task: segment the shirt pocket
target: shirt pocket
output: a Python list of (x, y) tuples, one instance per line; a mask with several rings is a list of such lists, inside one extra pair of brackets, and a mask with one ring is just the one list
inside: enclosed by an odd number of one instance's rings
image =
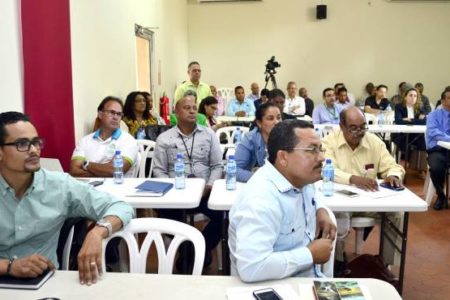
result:
[(211, 144), (207, 141), (202, 141), (194, 144), (193, 155), (192, 159), (195, 161), (205, 162), (209, 164), (210, 156)]
[(303, 237), (305, 229), (301, 222), (297, 217), (293, 220), (288, 220), (287, 222), (283, 222), (281, 225), (279, 237), (277, 240), (277, 244), (275, 245), (278, 251), (290, 250), (295, 246), (302, 242)]

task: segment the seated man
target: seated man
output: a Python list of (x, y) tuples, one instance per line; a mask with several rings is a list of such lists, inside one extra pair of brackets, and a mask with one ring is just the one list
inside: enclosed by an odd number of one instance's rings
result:
[(268, 142), (269, 161), (256, 172), (246, 184), (245, 189), (234, 204), (230, 212), (229, 241), (231, 265), (231, 275), (237, 275), (246, 282), (285, 278), (290, 276), (313, 277), (322, 277), (323, 275), (316, 265), (325, 263), (329, 260), (332, 249), (332, 241), (335, 237), (336, 229), (328, 214), (319, 201), (315, 200), (315, 191), (313, 183), (321, 178), (322, 163), (324, 158), (319, 139), (310, 123), (297, 120), (286, 120), (276, 125), (271, 132)]
[(303, 87), (299, 89), (299, 96), (305, 99), (305, 115), (312, 117), (312, 115), (314, 108), (314, 101), (310, 98), (309, 98), (307, 89), (304, 87)]
[(340, 108), (336, 104), (335, 93), (332, 88), (325, 88), (322, 93), (323, 95), (324, 103), (319, 105), (314, 108), (312, 119), (313, 119), (313, 124), (339, 124), (339, 118)]
[(100, 104), (97, 109), (100, 122), (100, 126), (98, 130), (82, 138), (78, 143), (73, 153), (70, 168), (70, 174), (75, 177), (113, 177), (113, 167), (112, 160), (116, 150), (120, 150), (124, 163), (123, 170), (125, 177), (132, 177), (136, 166), (138, 147), (135, 139), (129, 134), (122, 131), (119, 127), (120, 122), (123, 115), (123, 104), (121, 100), (115, 97), (107, 96)]
[(243, 87), (242, 86), (239, 86), (235, 87), (235, 95), (236, 99), (230, 100), (229, 105), (228, 103), (227, 115), (230, 116), (244, 117), (247, 116), (254, 116), (255, 114), (255, 107), (253, 101), (247, 98), (245, 98), (245, 92)]
[(386, 97), (387, 95), (388, 87), (385, 85), (381, 84), (376, 87), (376, 89), (375, 96), (371, 96), (366, 99), (365, 102), (364, 111), (367, 113), (376, 114), (374, 115), (381, 113), (379, 112), (384, 111), (388, 108), (387, 107), (391, 105), (389, 101)]
[(427, 122), (426, 138), (428, 157), (428, 162), (430, 170), (430, 177), (436, 190), (438, 196), (433, 208), (440, 211), (448, 200), (444, 192), (444, 185), (446, 169), (448, 167), (446, 159), (446, 152), (449, 151), (437, 145), (438, 141), (450, 142), (450, 89), (444, 92), (442, 98), (440, 107), (428, 115)]
[(49, 268), (54, 270), (58, 265), (56, 252), (60, 230), (66, 218), (83, 217), (98, 220), (97, 224), (87, 235), (78, 256), (79, 275), (80, 283), (89, 285), (96, 282), (98, 272), (102, 273), (102, 240), (126, 225), (133, 216), (133, 210), (130, 205), (110, 195), (98, 191), (64, 173), (48, 171), (40, 168), (40, 155), (43, 143), (35, 128), (30, 122), (28, 117), (19, 112), (5, 112), (0, 115), (0, 192), (1, 196), (0, 209), (2, 216), (0, 220), (0, 275), (8, 275), (21, 278), (35, 278)]
[[(382, 178), (391, 185), (402, 186), (401, 182), (405, 172), (402, 166), (398, 165), (387, 150), (383, 141), (375, 135), (367, 132), (367, 124), (364, 115), (359, 108), (353, 106), (343, 110), (340, 114), (340, 129), (334, 130), (321, 141), (326, 151), (325, 156), (332, 160), (335, 170), (335, 181), (342, 184), (351, 184), (365, 190), (372, 191), (378, 190), (378, 185), (376, 180), (377, 174), (381, 174)], [(350, 229), (350, 213), (337, 213), (336, 217), (338, 220), (338, 237), (336, 247), (336, 260), (339, 262), (344, 262), (344, 249), (345, 239)], [(387, 243), (384, 248), (389, 255), (383, 255), (388, 263), (393, 264), (393, 249), (391, 244)]]
[(336, 105), (339, 109), (341, 111), (347, 107), (352, 105), (347, 95), (348, 93), (346, 88), (344, 87), (342, 87), (338, 89), (337, 94), (337, 98)]
[(284, 108), (284, 112), (288, 114), (297, 116), (301, 116), (305, 115), (306, 111), (306, 108), (305, 99), (299, 96), (297, 96), (297, 86), (295, 82), (291, 81), (287, 84), (287, 90), (288, 94), (286, 100)]
[[(222, 177), (222, 154), (217, 137), (211, 129), (196, 124), (197, 107), (194, 96), (185, 96), (176, 103), (175, 108), (175, 112), (178, 122), (176, 126), (161, 134), (157, 140), (154, 155), (154, 162), (153, 175), (157, 178), (175, 178), (174, 165), (177, 153), (183, 153), (185, 158), (186, 166), (185, 172), (187, 177), (196, 177), (205, 179), (206, 183), (200, 205), (194, 212), (200, 212), (208, 216), (210, 220), (208, 224), (202, 232), (205, 238), (206, 244), (206, 248), (205, 265), (209, 265), (211, 261), (210, 251), (216, 247), (220, 240), (221, 236), (221, 218), (222, 214), (218, 211), (213, 211), (207, 208), (207, 203), (214, 181)], [(177, 220), (182, 221), (182, 211), (173, 209), (159, 209), (160, 216)]]
[(250, 85), (251, 92), (246, 98), (252, 101), (253, 102), (259, 99), (260, 99), (260, 89), (258, 83), (254, 82)]

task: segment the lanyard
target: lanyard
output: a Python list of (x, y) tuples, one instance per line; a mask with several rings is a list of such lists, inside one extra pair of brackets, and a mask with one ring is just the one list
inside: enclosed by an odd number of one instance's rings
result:
[(333, 118), (333, 119), (337, 119), (336, 111), (334, 105), (332, 110), (330, 110), (327, 106), (326, 109), (328, 112)]
[(179, 134), (179, 138), (180, 137), (182, 141), (188, 157), (189, 161), (192, 167), (192, 157), (194, 142), (196, 131), (194, 131), (192, 138), (191, 150), (189, 154), (189, 152), (186, 144), (181, 134)]

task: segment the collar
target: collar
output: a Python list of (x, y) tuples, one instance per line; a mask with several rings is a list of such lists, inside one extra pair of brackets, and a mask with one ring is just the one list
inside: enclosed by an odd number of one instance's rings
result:
[[(115, 140), (119, 139), (120, 135), (121, 137), (122, 132), (120, 128), (116, 128), (118, 129), (114, 130), (111, 136), (112, 139)], [(94, 139), (100, 139), (101, 129), (99, 129), (94, 133), (93, 138)]]
[(278, 190), (281, 193), (285, 193), (290, 191), (293, 190), (297, 192), (301, 192), (301, 189), (299, 189), (293, 186), (292, 185), (267, 159), (264, 166), (266, 168), (267, 168), (269, 175), (270, 173), (269, 179), (275, 186)]
[[(41, 176), (42, 178), (42, 168), (38, 171), (33, 173), (33, 179), (30, 185), (24, 195), (25, 195), (33, 191), (36, 187), (38, 183), (42, 181)], [(14, 189), (9, 185), (1, 174), (0, 175), (0, 194), (4, 197), (5, 197), (7, 192), (14, 191)]]
[(185, 137), (189, 137), (191, 136), (198, 131), (201, 132), (206, 129), (204, 128), (206, 127), (198, 126), (196, 123), (194, 130), (190, 133), (192, 134), (187, 135), (181, 132), (181, 130), (180, 130), (178, 125), (177, 124), (176, 129), (177, 133)]
[[(351, 148), (348, 144), (341, 129), (340, 128), (334, 133), (338, 135), (337, 140), (337, 144), (338, 148), (342, 147), (343, 146), (347, 146), (350, 150)], [(359, 148), (359, 147), (368, 148), (369, 148), (368, 142), (366, 137), (369, 132), (366, 132), (364, 136), (361, 140), (360, 144), (355, 148), (355, 150)]]
[(193, 85), (195, 84), (193, 83), (189, 80), (187, 80), (185, 84), (188, 86), (196, 87), (197, 88), (201, 86), (202, 84), (203, 86), (203, 82), (199, 80), (199, 82), (197, 86)]

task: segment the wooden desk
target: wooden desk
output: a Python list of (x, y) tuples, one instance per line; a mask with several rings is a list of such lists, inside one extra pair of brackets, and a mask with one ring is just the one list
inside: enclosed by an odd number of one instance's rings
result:
[[(203, 276), (181, 275), (139, 274), (117, 273), (106, 273), (96, 284), (89, 286), (79, 285), (78, 272), (70, 271), (58, 271), (39, 290), (35, 291), (4, 289), (0, 289), (0, 299), (34, 300), (49, 297), (54, 297), (63, 300), (89, 300), (106, 299), (110, 300), (137, 299), (194, 299), (199, 300), (226, 299), (227, 288), (238, 287), (248, 287), (256, 289), (262, 286), (270, 286), (282, 284), (288, 284), (293, 288), (299, 299), (306, 300), (313, 300), (312, 283), (312, 278), (292, 278), (248, 284), (242, 282), (239, 278), (231, 276)], [(386, 282), (374, 279), (344, 279), (348, 280), (356, 280), (370, 295), (367, 299), (400, 300), (401, 298), (394, 288)], [(343, 279), (329, 279), (337, 281)]]
[[(376, 212), (380, 213), (382, 220), (381, 224), (380, 247), (380, 253), (382, 253), (382, 248), (384, 236), (384, 227), (389, 221), (386, 216), (386, 212), (404, 212), (403, 226), (402, 231), (398, 234), (402, 239), (400, 270), (399, 274), (400, 288), (402, 290), (404, 275), (409, 217), (409, 212), (422, 212), (427, 211), (428, 207), (425, 201), (409, 190), (405, 188), (405, 190), (397, 192), (392, 196), (383, 198), (371, 198), (362, 196), (353, 198), (347, 197), (336, 193), (331, 197), (324, 197), (317, 188), (321, 186), (321, 181), (316, 183), (316, 197), (321, 200), (323, 204), (333, 211), (340, 212)], [(245, 190), (245, 183), (238, 183), (236, 191), (228, 191), (225, 187), (225, 179), (215, 180), (208, 204), (209, 209), (223, 211), (223, 235), (222, 248), (225, 274), (229, 274), (230, 270), (229, 261), (228, 234), (228, 212), (231, 208), (240, 193)], [(349, 186), (344, 188), (353, 190), (358, 188)], [(336, 190), (341, 185), (335, 184)]]

